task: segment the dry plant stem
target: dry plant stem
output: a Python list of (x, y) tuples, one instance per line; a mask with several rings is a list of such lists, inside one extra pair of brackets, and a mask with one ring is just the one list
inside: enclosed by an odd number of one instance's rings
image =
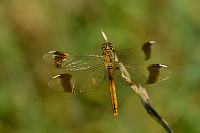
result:
[(131, 78), (128, 73), (123, 64), (120, 61), (119, 65), (120, 63), (120, 67), (122, 75), (122, 76), (134, 91), (138, 94), (139, 94), (141, 102), (147, 111), (148, 114), (160, 124), (161, 124), (168, 133), (173, 133), (173, 131), (167, 122), (161, 117), (159, 115), (153, 108), (149, 97), (147, 93), (146, 89), (139, 84), (139, 87), (138, 87), (132, 82)]

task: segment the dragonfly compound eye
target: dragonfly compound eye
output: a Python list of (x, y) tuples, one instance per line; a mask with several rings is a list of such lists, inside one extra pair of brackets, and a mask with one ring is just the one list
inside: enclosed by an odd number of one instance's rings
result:
[(110, 49), (111, 50), (115, 49), (114, 48), (113, 44), (109, 43), (108, 45)]

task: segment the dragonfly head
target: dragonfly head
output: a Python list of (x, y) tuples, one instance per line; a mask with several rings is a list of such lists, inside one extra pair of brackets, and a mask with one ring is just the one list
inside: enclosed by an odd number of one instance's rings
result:
[(111, 43), (107, 42), (102, 45), (102, 50), (105, 51), (109, 50), (114, 51), (114, 45)]

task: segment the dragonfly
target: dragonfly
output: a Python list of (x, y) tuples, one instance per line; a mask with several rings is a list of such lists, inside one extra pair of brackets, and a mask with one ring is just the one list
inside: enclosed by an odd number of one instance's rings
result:
[(114, 49), (114, 45), (108, 41), (107, 37), (103, 31), (101, 31), (105, 42), (102, 46), (102, 51), (103, 51), (102, 55), (84, 54), (75, 54), (67, 53), (59, 51), (51, 51), (44, 55), (43, 58), (47, 63), (56, 68), (65, 70), (66, 73), (55, 75), (48, 83), (49, 88), (57, 91), (69, 93), (83, 93), (93, 91), (100, 88), (105, 79), (107, 74), (109, 81), (110, 94), (113, 112), (114, 112), (114, 117), (118, 115), (117, 107), (118, 109), (116, 91), (114, 77), (118, 80), (125, 85), (130, 86), (122, 76), (120, 64), (122, 64), (128, 73), (131, 80), (136, 85), (144, 85), (157, 83), (163, 81), (167, 79), (172, 76), (172, 71), (167, 65), (159, 64), (140, 64), (148, 60), (158, 52), (160, 45), (154, 41), (149, 41), (143, 44), (130, 49), (115, 51)]

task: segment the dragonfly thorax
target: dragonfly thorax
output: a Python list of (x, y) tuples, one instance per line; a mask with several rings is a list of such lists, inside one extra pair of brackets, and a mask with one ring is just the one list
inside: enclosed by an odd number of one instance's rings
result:
[(104, 58), (104, 62), (106, 70), (107, 69), (113, 69), (114, 58), (115, 56), (114, 55), (114, 51), (113, 44), (108, 42), (107, 42), (103, 44), (102, 47)]

